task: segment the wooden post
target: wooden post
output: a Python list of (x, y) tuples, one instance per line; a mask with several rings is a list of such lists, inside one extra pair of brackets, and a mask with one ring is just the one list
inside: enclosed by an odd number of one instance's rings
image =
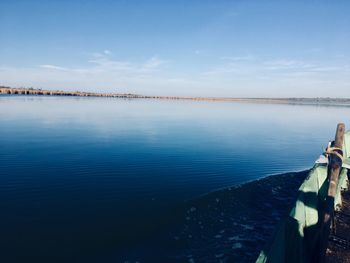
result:
[[(322, 220), (320, 242), (320, 255), (319, 262), (325, 262), (326, 249), (327, 249), (331, 225), (333, 219), (334, 213), (334, 204), (337, 188), (339, 175), (341, 170), (342, 164), (342, 159), (334, 154), (330, 154), (327, 179), (329, 181), (329, 185), (326, 199), (325, 200), (324, 212)], [(344, 138), (345, 126), (343, 123), (338, 124), (334, 144), (333, 146), (342, 150)], [(341, 155), (344, 154), (339, 150), (335, 150)]]

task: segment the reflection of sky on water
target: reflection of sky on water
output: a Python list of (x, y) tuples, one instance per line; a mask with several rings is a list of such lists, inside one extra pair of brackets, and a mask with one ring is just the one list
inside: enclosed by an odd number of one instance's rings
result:
[[(123, 170), (129, 177), (133, 174), (138, 178), (143, 177), (141, 183), (150, 179), (140, 173), (141, 169), (146, 175), (149, 171), (155, 177), (153, 169), (166, 168), (177, 172), (159, 175), (159, 177), (168, 177), (169, 181), (159, 187), (165, 188), (167, 184), (181, 192), (187, 187), (196, 194), (278, 172), (303, 169), (310, 166), (328, 140), (333, 137), (335, 126), (350, 109), (346, 108), (328, 107), (208, 102), (149, 100), (127, 100), (103, 98), (17, 97), (6, 97), (0, 98), (1, 143), (13, 149), (18, 149), (22, 159), (36, 151), (38, 158), (42, 155), (50, 156), (63, 165), (69, 156), (86, 165), (85, 169), (93, 175), (101, 172), (88, 165), (103, 157), (99, 164), (107, 169), (110, 174)], [(74, 167), (67, 167), (71, 172), (75, 172)], [(6, 159), (6, 154), (2, 151), (1, 157)], [(192, 190), (193, 183), (200, 186)], [(124, 170), (114, 165), (122, 165)], [(184, 196), (192, 196), (188, 191)]]
[[(66, 262), (73, 252), (64, 250), (67, 246), (72, 248), (78, 257), (87, 257), (93, 252), (98, 259), (107, 245), (114, 251), (119, 251), (127, 239), (131, 248), (144, 236), (146, 241), (139, 246), (144, 247), (155, 234), (157, 228), (162, 225), (175, 207), (185, 200), (216, 189), (229, 186), (281, 172), (300, 170), (311, 167), (324, 146), (334, 135), (336, 123), (350, 114), (350, 108), (209, 102), (151, 100), (131, 100), (94, 98), (1, 96), (0, 102), (0, 206), (4, 216), (0, 220), (0, 224), (5, 226), (0, 244), (8, 252), (2, 255), (36, 258), (38, 250), (44, 259), (58, 251), (61, 259)], [(20, 246), (22, 253), (17, 253)]]

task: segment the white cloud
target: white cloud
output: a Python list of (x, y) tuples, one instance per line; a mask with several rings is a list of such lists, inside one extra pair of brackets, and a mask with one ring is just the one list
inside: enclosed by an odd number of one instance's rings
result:
[(152, 57), (143, 62), (139, 63), (129, 61), (113, 60), (110, 56), (111, 52), (105, 52), (106, 50), (102, 53), (92, 53), (92, 59), (88, 60), (89, 63), (95, 64), (94, 67), (88, 67), (84, 70), (86, 71), (99, 72), (103, 71), (108, 72), (114, 71), (112, 72), (129, 73), (145, 73), (158, 70), (166, 63), (169, 61), (161, 59), (157, 56)]
[(180, 70), (174, 71), (168, 61), (156, 56), (152, 56), (142, 61), (122, 60), (115, 60), (111, 55), (104, 52), (90, 54), (90, 58), (84, 66), (78, 67), (66, 67), (50, 63), (29, 67), (0, 66), (0, 84), (12, 86), (31, 86), (39, 88), (108, 92), (132, 93), (143, 94), (215, 96), (229, 96), (233, 97), (246, 96), (312, 96), (317, 89), (319, 96), (332, 96), (332, 89), (338, 88), (344, 95), (350, 97), (350, 66), (337, 63), (308, 61), (293, 59), (278, 59), (262, 60), (256, 57), (250, 61), (246, 56), (223, 59), (215, 66), (202, 71), (194, 70), (189, 73), (188, 67), (177, 65)]
[(278, 59), (280, 60), (276, 60), (266, 61), (262, 63), (264, 64), (266, 69), (276, 70), (287, 69), (310, 69), (315, 67), (316, 65), (313, 63), (308, 62), (299, 60), (289, 59)]
[(306, 52), (309, 53), (318, 53), (323, 51), (323, 49), (318, 47), (314, 47), (314, 48), (307, 49)]
[(39, 67), (43, 69), (52, 70), (56, 70), (69, 72), (73, 74), (101, 74), (112, 73), (116, 76), (120, 75), (129, 76), (127, 75), (150, 74), (160, 70), (163, 64), (168, 63), (168, 61), (160, 58), (156, 56), (151, 57), (143, 62), (135, 62), (118, 60), (114, 60), (109, 57), (110, 53), (105, 51), (101, 53), (91, 53), (92, 58), (86, 62), (90, 63), (84, 67), (78, 68), (69, 67), (64, 67), (50, 64), (40, 65)]
[[(65, 67), (51, 63), (29, 67), (22, 67), (0, 66), (0, 77), (2, 84), (6, 84), (16, 86), (32, 86), (40, 88), (69, 89), (75, 87), (73, 89), (101, 91), (99, 88), (106, 92), (122, 92), (143, 93), (137, 89), (147, 87), (152, 90), (157, 87), (163, 87), (173, 82), (168, 80), (169, 77), (164, 73), (163, 66), (169, 60), (164, 60), (157, 56), (153, 56), (143, 61), (125, 61), (112, 59), (110, 55), (103, 51), (90, 54), (90, 60), (88, 60), (85, 66), (79, 67)], [(153, 95), (158, 92), (152, 92)]]
[(304, 73), (319, 72), (327, 72), (342, 71), (346, 70), (350, 67), (346, 65), (338, 66), (340, 65), (332, 65), (328, 62), (326, 66), (324, 63), (297, 59), (290, 59), (286, 58), (278, 59), (262, 60), (251, 55), (242, 56), (232, 57), (228, 56), (224, 57), (221, 57), (221, 59), (227, 62), (215, 68), (204, 73), (207, 74), (213, 74), (234, 73), (232, 72), (240, 73), (244, 73), (263, 72), (261, 71), (268, 72), (284, 73), (300, 71)]
[(334, 62), (329, 62), (325, 63), (305, 60), (293, 59), (277, 59), (263, 60), (256, 58), (252, 61), (241, 60), (230, 57), (226, 59), (222, 59), (226, 62), (201, 73), (202, 81), (206, 83), (220, 83), (221, 87), (227, 87), (231, 86), (233, 90), (238, 90), (238, 94), (249, 94), (243, 96), (314, 96), (316, 89), (318, 96), (333, 96), (331, 90), (337, 88), (348, 97), (350, 96), (350, 66), (346, 64), (340, 65)]
[(148, 69), (156, 69), (160, 67), (162, 65), (168, 62), (166, 61), (161, 59), (156, 56), (153, 56), (153, 57), (149, 59), (144, 63), (142, 67), (147, 70)]
[(67, 68), (53, 65), (46, 64), (44, 65), (43, 65), (38, 66), (45, 69), (58, 70), (64, 71), (68, 70)]
[(197, 56), (204, 56), (206, 57), (210, 55), (211, 53), (211, 51), (207, 49), (196, 49), (192, 52)]
[(106, 55), (110, 55), (113, 53), (109, 50), (107, 49), (102, 52)]
[(243, 56), (225, 56), (221, 57), (222, 60), (237, 61), (249, 61), (254, 60), (254, 56), (250, 55), (245, 55)]

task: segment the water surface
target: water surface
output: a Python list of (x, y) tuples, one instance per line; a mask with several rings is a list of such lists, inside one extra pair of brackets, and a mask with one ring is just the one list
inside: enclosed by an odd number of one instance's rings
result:
[(279, 105), (220, 102), (209, 102), (97, 98), (8, 96), (0, 96), (0, 208), (2, 212), (0, 246), (4, 250), (0, 255), (3, 262), (88, 261), (99, 262), (103, 261), (120, 262), (131, 260), (142, 262), (145, 255), (164, 248), (154, 238), (171, 224), (176, 224), (176, 210), (184, 201), (196, 198), (211, 191), (283, 172), (303, 170), (311, 166), (328, 140), (333, 138), (337, 122), (346, 120), (345, 116), (350, 116), (350, 108), (290, 105)]

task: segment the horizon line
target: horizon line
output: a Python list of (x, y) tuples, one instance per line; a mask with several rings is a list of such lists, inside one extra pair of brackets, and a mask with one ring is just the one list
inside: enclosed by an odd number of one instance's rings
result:
[(298, 102), (319, 102), (323, 103), (328, 102), (346, 102), (350, 104), (350, 98), (324, 97), (213, 97), (191, 96), (157, 95), (146, 95), (130, 93), (116, 93), (96, 92), (74, 91), (67, 91), (54, 89), (28, 88), (24, 87), (16, 88), (0, 85), (0, 94), (19, 95), (35, 95), (58, 96), (67, 96), (90, 97), (106, 97), (144, 99), (155, 99), (192, 100), (215, 101), (238, 101), (260, 101), (281, 102), (285, 103)]

